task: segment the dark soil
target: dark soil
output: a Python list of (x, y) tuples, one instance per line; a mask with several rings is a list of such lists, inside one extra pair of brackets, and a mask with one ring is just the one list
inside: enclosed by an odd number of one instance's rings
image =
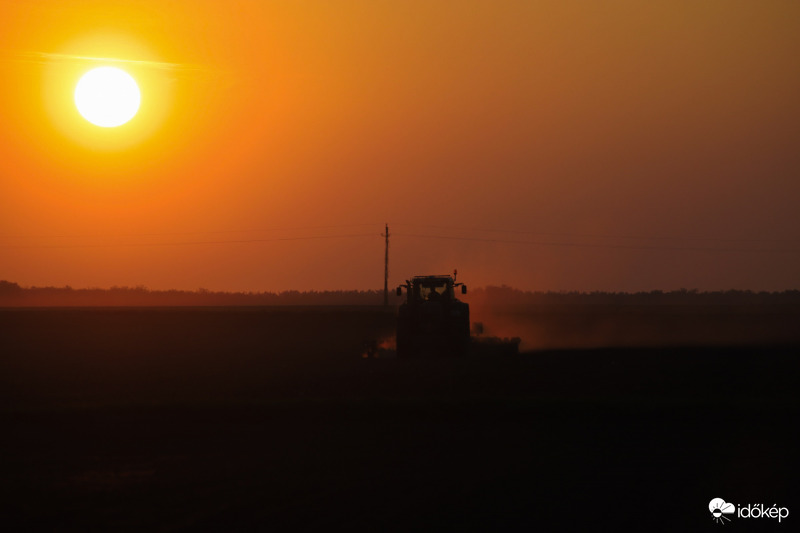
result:
[(370, 341), (392, 334), (393, 315), (374, 308), (185, 308), (181, 309), (70, 309), (0, 310), (0, 527), (4, 531), (303, 531), (307, 530), (436, 531), (630, 530), (643, 531), (715, 530), (707, 505), (714, 496), (735, 502), (785, 505), (793, 513), (781, 524), (768, 520), (734, 521), (729, 528), (791, 530), (800, 506), (797, 497), (800, 400), (797, 351), (794, 343), (576, 349), (526, 352), (514, 357), (479, 357), (428, 361), (361, 358)]

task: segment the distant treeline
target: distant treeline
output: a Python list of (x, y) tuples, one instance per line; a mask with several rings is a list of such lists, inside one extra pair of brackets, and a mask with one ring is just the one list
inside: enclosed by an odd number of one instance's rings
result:
[(519, 307), (535, 305), (739, 305), (784, 304), (800, 305), (800, 290), (789, 290), (778, 292), (757, 292), (746, 290), (707, 291), (703, 292), (696, 289), (682, 289), (671, 291), (656, 290), (647, 292), (608, 292), (600, 291), (586, 292), (574, 291), (564, 292), (524, 291), (505, 286), (498, 287), (490, 286), (472, 291), (471, 303), (481, 304), (493, 307)]
[[(109, 289), (94, 288), (76, 289), (69, 286), (63, 287), (22, 287), (15, 283), (0, 280), (0, 306), (283, 306), (310, 306), (325, 305), (346, 306), (383, 305), (383, 290), (314, 291), (252, 292), (230, 292), (212, 291), (201, 288), (195, 291), (175, 290), (151, 290), (143, 286), (129, 287), (114, 286)], [(390, 293), (390, 304), (399, 304), (400, 299), (394, 293)]]
[[(143, 286), (75, 289), (68, 287), (22, 287), (16, 283), (0, 280), (0, 306), (267, 306), (377, 306), (383, 303), (383, 290), (365, 290), (256, 292), (220, 292), (201, 289), (194, 291), (172, 290), (151, 290)], [(544, 305), (708, 305), (800, 304), (800, 291), (760, 292), (737, 290), (702, 292), (696, 290), (656, 291), (631, 293), (617, 292), (558, 292), (524, 291), (505, 286), (472, 289), (464, 299), (474, 305), (494, 307)], [(389, 305), (399, 305), (405, 297), (397, 297), (393, 290), (389, 295)]]

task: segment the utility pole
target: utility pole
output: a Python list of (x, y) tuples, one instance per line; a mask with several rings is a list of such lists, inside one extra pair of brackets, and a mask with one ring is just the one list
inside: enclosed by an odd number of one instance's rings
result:
[(389, 234), (388, 223), (386, 223), (384, 236), (385, 238), (385, 259), (384, 282), (384, 306), (388, 308), (388, 273), (389, 251)]

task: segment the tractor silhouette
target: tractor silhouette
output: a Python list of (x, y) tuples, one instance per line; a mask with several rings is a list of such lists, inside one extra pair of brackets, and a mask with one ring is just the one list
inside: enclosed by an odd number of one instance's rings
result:
[(405, 288), (407, 297), (405, 302), (399, 306), (396, 336), (397, 356), (401, 358), (431, 358), (451, 356), (462, 356), (468, 354), (470, 343), (470, 326), (469, 305), (457, 299), (455, 295), (455, 288), (460, 287), (461, 293), (466, 295), (467, 289), (465, 285), (456, 282), (455, 271), (453, 276), (441, 275), (415, 276), (396, 289), (399, 297)]

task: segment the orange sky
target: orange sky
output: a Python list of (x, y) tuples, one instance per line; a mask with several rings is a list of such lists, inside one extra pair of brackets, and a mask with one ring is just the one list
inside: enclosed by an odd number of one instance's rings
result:
[[(503, 284), (539, 290), (784, 289), (800, 287), (800, 31), (800, 3), (788, 1), (423, 1), (239, 2), (145, 1), (0, 2), (0, 278), (26, 285), (144, 285), (154, 288), (249, 290), (380, 288), (383, 282), (383, 222), (391, 225), (391, 285), (415, 274), (453, 271), (471, 285)], [(143, 105), (134, 120), (119, 129), (100, 129), (82, 120), (71, 101), (79, 75), (98, 63), (77, 57), (112, 57), (140, 83)]]

